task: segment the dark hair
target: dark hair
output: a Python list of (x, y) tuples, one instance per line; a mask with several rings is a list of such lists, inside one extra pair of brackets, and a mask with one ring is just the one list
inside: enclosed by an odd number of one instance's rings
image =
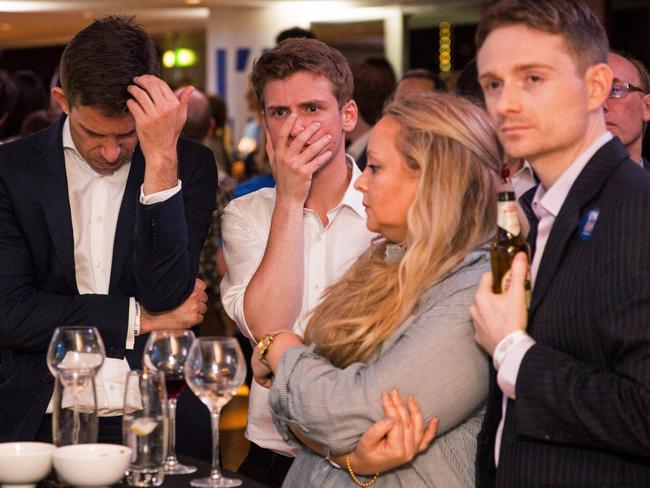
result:
[(2, 138), (7, 138), (17, 136), (20, 134), (21, 125), (28, 114), (34, 111), (48, 108), (48, 99), (46, 90), (42, 82), (32, 70), (20, 70), (15, 72), (11, 75), (11, 79), (16, 89), (14, 106), (8, 113), (3, 125), (2, 134)]
[(257, 98), (264, 110), (264, 89), (268, 80), (281, 80), (297, 72), (304, 71), (326, 77), (332, 84), (333, 93), (341, 107), (352, 98), (353, 90), (353, 77), (346, 58), (337, 50), (315, 39), (299, 38), (291, 38), (284, 41), (277, 47), (265, 53), (255, 61), (251, 76), (251, 82)]
[(584, 72), (589, 66), (599, 63), (607, 63), (608, 43), (606, 34), (602, 26), (590, 8), (578, 0), (499, 0), (491, 5), (483, 12), (476, 31), (476, 46), (480, 49), (488, 35), (497, 28), (517, 24), (522, 24), (530, 28), (562, 36), (569, 52), (575, 58), (579, 72)]
[(406, 72), (402, 77), (400, 81), (413, 78), (424, 79), (431, 81), (433, 86), (433, 91), (442, 91), (446, 92), (447, 90), (445, 83), (442, 81), (438, 75), (430, 70), (421, 68), (407, 70)]
[(25, 118), (21, 126), (20, 133), (20, 137), (24, 137), (40, 130), (48, 127), (57, 119), (56, 115), (51, 113), (46, 110), (38, 110), (28, 114)]
[(9, 113), (12, 109), (16, 101), (17, 95), (17, 90), (13, 81), (5, 70), (0, 69), (0, 119)]
[(133, 78), (145, 74), (159, 75), (158, 56), (153, 41), (143, 28), (134, 22), (133, 17), (110, 16), (94, 22), (76, 34), (64, 50), (60, 65), (60, 76), (63, 89), (70, 106), (80, 105), (98, 108), (107, 116), (120, 116), (127, 112), (126, 103), (130, 96), (126, 88), (133, 83)]
[(218, 95), (211, 94), (207, 96), (209, 101), (212, 112), (212, 116), (215, 121), (216, 128), (221, 129), (226, 126), (227, 118), (227, 107), (223, 98)]
[(297, 26), (292, 28), (286, 29), (277, 34), (276, 39), (276, 45), (278, 45), (285, 40), (291, 38), (303, 38), (316, 39), (315, 34), (310, 30), (304, 29)]
[(473, 58), (464, 66), (459, 75), (456, 84), (456, 95), (466, 98), (476, 103), (481, 106), (485, 106), (484, 95), (478, 79), (476, 58)]
[(353, 97), (358, 106), (360, 114), (366, 123), (372, 126), (381, 118), (385, 102), (391, 95), (395, 87), (394, 74), (391, 77), (392, 71), (392, 67), (389, 71), (366, 61), (365, 62), (352, 65), (351, 68), (354, 80), (354, 88)]

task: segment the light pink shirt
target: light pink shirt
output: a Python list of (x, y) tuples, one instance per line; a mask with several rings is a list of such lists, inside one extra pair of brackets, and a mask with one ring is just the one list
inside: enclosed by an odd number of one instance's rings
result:
[[(531, 266), (531, 286), (534, 286), (546, 244), (554, 223), (574, 183), (593, 155), (613, 138), (612, 134), (607, 131), (595, 140), (568, 168), (549, 189), (545, 189), (541, 182), (538, 186), (532, 202), (532, 209), (539, 220), (537, 228), (535, 251)], [(508, 398), (515, 400), (515, 389), (518, 372), (526, 352), (535, 344), (535, 340), (527, 334), (520, 331), (515, 331), (503, 338), (494, 350), (505, 350), (501, 356), (502, 360), (498, 363), (494, 360), (494, 365), (498, 372), (497, 377), (497, 382), (503, 393), (502, 410), (502, 417), (497, 432), (495, 446), (495, 464), (498, 465), (502, 434), (505, 418)]]

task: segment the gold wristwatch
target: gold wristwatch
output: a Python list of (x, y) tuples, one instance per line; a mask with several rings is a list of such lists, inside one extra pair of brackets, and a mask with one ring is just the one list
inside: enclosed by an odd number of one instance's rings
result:
[(281, 330), (269, 333), (262, 337), (262, 339), (258, 342), (257, 347), (257, 354), (260, 361), (269, 367), (269, 364), (266, 359), (266, 356), (276, 336), (281, 333), (285, 332), (289, 332), (289, 330)]

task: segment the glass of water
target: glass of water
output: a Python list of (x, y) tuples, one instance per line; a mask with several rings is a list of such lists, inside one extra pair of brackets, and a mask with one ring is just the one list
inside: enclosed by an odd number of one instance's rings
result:
[(49, 344), (47, 355), (47, 365), (56, 379), (53, 400), (53, 440), (58, 447), (70, 444), (91, 443), (97, 442), (98, 428), (97, 407), (94, 378), (104, 362), (105, 350), (100, 333), (95, 327), (85, 326), (57, 327)]
[(131, 486), (143, 487), (160, 486), (164, 480), (168, 441), (167, 400), (164, 377), (162, 373), (149, 371), (132, 371), (128, 373), (125, 390), (123, 421), (123, 444), (133, 449), (130, 463), (127, 469), (127, 483)]
[(53, 407), (52, 421), (53, 443), (58, 447), (73, 444), (96, 443), (98, 436), (98, 426), (96, 394), (95, 390), (94, 373), (88, 372), (69, 371), (55, 375), (55, 383), (52, 403)]

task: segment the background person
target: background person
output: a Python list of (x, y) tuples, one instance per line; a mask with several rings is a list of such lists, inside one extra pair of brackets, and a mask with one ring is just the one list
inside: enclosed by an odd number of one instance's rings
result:
[(620, 138), (632, 160), (639, 162), (643, 168), (650, 170), (650, 164), (642, 155), (643, 139), (648, 120), (650, 120), (650, 75), (646, 67), (639, 61), (633, 58), (610, 52), (608, 56), (608, 64), (612, 70), (614, 78), (611, 93), (604, 105), (605, 118), (607, 129)]

